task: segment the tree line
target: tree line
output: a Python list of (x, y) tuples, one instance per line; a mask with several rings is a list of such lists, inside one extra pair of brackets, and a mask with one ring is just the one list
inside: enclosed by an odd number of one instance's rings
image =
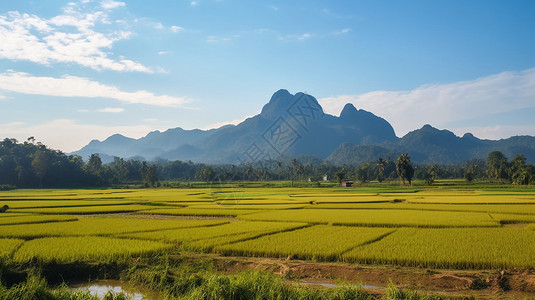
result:
[(48, 187), (89, 187), (108, 186), (116, 184), (134, 184), (149, 187), (161, 186), (161, 181), (200, 181), (204, 182), (225, 181), (267, 181), (282, 180), (294, 182), (299, 181), (321, 181), (326, 177), (331, 180), (353, 179), (364, 183), (374, 180), (381, 182), (398, 180), (404, 184), (411, 184), (414, 179), (424, 180), (428, 185), (439, 179), (464, 178), (468, 181), (479, 180), (490, 180), (498, 182), (518, 184), (535, 184), (535, 168), (521, 153), (509, 161), (500, 151), (493, 151), (484, 159), (472, 159), (461, 165), (424, 165), (412, 163), (408, 153), (400, 155), (397, 159), (383, 158), (356, 166), (346, 165), (335, 165), (310, 157), (291, 158), (236, 165), (212, 165), (187, 161), (163, 161), (149, 162), (115, 157), (113, 162), (104, 164), (98, 154), (93, 154), (85, 161), (79, 155), (67, 155), (60, 151), (51, 149), (31, 138), (24, 142), (6, 138), (0, 142), (0, 189)]

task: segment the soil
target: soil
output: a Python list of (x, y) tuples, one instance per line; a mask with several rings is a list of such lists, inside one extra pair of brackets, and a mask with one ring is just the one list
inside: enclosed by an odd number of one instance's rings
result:
[(463, 298), (472, 296), (478, 299), (503, 299), (531, 297), (535, 297), (535, 270), (522, 270), (518, 269), (502, 270), (457, 270), (402, 267), (381, 265), (366, 265), (343, 263), (315, 262), (296, 260), (290, 258), (286, 259), (241, 257), (232, 257), (209, 254), (187, 254), (191, 260), (211, 258), (217, 271), (229, 274), (247, 270), (262, 270), (272, 272), (294, 283), (315, 283), (318, 288), (325, 288), (331, 284), (348, 284), (363, 285), (366, 291), (373, 294), (383, 294), (390, 281), (400, 288), (416, 290), (422, 294), (437, 294)]

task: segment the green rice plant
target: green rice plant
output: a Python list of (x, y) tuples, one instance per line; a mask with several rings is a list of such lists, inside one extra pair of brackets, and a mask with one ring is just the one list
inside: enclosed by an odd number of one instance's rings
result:
[(368, 209), (352, 210), (330, 209), (303, 209), (299, 210), (269, 211), (240, 216), (240, 219), (249, 220), (284, 221), (305, 222), (319, 224), (328, 224), (358, 226), (373, 226), (396, 227), (405, 226), (420, 227), (496, 227), (500, 225), (498, 221), (493, 219), (486, 213), (455, 212), (439, 211), (398, 210), (384, 209)]
[(18, 248), (24, 241), (25, 240), (15, 239), (0, 239), (0, 258), (7, 256), (10, 256), (14, 250)]
[(236, 243), (218, 246), (213, 250), (228, 255), (260, 256), (275, 257), (290, 257), (302, 259), (329, 260), (336, 260), (345, 252), (359, 245), (369, 243), (393, 232), (395, 230), (383, 228), (370, 228), (340, 227), (323, 225), (319, 225), (301, 229), (263, 236), (258, 238)]
[(15, 216), (11, 218), (0, 218), (0, 225), (26, 224), (35, 223), (59, 222), (75, 221), (79, 219), (73, 216), (57, 215), (23, 215), (19, 216)]
[(343, 260), (351, 262), (378, 264), (393, 264), (407, 266), (415, 266), (439, 268), (508, 268), (512, 267), (531, 268), (535, 267), (535, 232), (519, 228), (445, 228), (437, 229), (401, 228), (392, 234), (376, 242), (358, 247), (343, 255)]
[(25, 262), (33, 259), (37, 259), (44, 262), (62, 262), (95, 261), (113, 261), (121, 258), (135, 256), (143, 256), (170, 249), (174, 246), (154, 241), (112, 238), (106, 237), (90, 237), (56, 237), (35, 239), (24, 243), (14, 254), (13, 259), (18, 262)]
[(83, 218), (75, 222), (61, 223), (27, 224), (17, 225), (5, 225), (0, 227), (0, 237), (14, 237), (27, 239), (32, 238), (59, 236), (78, 236), (101, 235), (109, 235), (133, 232), (154, 231), (166, 229), (179, 228), (208, 226), (222, 224), (229, 221), (213, 220), (161, 220), (142, 218)]

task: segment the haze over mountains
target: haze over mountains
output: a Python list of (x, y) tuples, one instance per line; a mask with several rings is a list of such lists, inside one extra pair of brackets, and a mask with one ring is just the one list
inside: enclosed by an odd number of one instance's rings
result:
[(274, 93), (259, 115), (247, 119), (238, 125), (227, 125), (213, 130), (186, 130), (179, 128), (170, 129), (164, 132), (154, 131), (139, 139), (132, 139), (116, 133), (103, 141), (94, 140), (81, 149), (72, 153), (80, 155), (85, 159), (91, 154), (98, 152), (104, 162), (113, 161), (113, 156), (151, 160), (161, 159), (168, 160), (188, 160), (207, 163), (251, 163), (265, 159), (279, 159), (290, 157), (311, 156), (337, 164), (356, 164), (388, 157), (395, 158), (401, 153), (408, 152), (415, 163), (460, 164), (471, 158), (485, 158), (490, 151), (497, 150), (501, 151), (509, 158), (520, 153), (526, 155), (528, 161), (535, 161), (535, 136), (519, 136), (497, 141), (481, 140), (468, 133), (462, 137), (458, 137), (448, 130), (439, 130), (428, 125), (409, 133), (401, 138), (397, 137), (391, 125), (384, 119), (364, 110), (359, 110), (351, 104), (346, 104), (339, 117), (326, 114), (315, 98), (303, 93), (291, 94), (286, 90), (282, 89)]

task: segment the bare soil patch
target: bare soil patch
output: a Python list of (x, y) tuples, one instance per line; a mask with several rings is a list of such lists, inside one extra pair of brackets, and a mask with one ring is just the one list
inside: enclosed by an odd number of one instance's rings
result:
[[(343, 263), (312, 262), (289, 259), (255, 258), (247, 257), (229, 257), (210, 254), (184, 254), (193, 260), (211, 258), (217, 271), (229, 274), (247, 270), (262, 270), (274, 273), (296, 283), (352, 284), (370, 286), (367, 291), (374, 294), (381, 294), (385, 291), (374, 287), (387, 287), (390, 281), (400, 288), (417, 290), (423, 294), (439, 294), (457, 297), (466, 297), (475, 296), (476, 298), (493, 299), (535, 297), (535, 270), (460, 270), (417, 268), (377, 265), (366, 265)], [(316, 287), (322, 288), (321, 284)]]

